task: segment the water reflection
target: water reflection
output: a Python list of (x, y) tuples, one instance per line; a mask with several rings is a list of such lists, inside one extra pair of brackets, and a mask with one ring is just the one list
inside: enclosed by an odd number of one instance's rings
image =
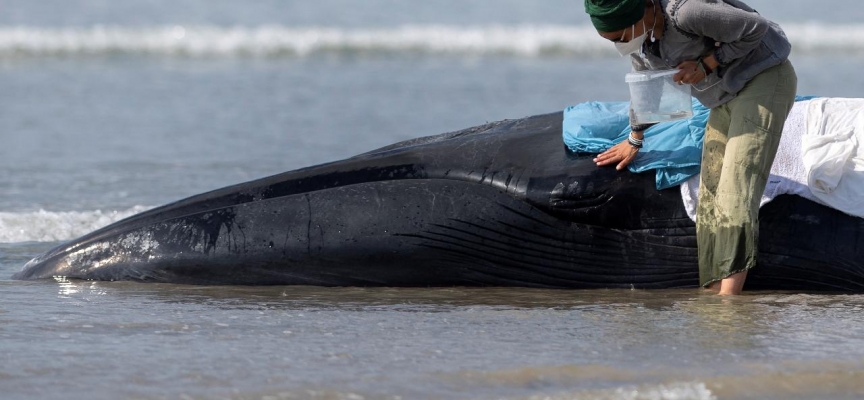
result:
[(107, 294), (107, 291), (101, 286), (101, 282), (91, 281), (76, 281), (68, 280), (66, 277), (56, 276), (52, 279), (57, 283), (58, 289), (58, 297), (66, 299), (75, 299), (88, 300), (92, 296), (103, 296)]
[(466, 307), (474, 306), (485, 307), (568, 310), (573, 309), (610, 309), (635, 306), (657, 311), (672, 311), (678, 303), (702, 297), (699, 292), (688, 290), (662, 290), (650, 291), (609, 289), (583, 290), (513, 288), (482, 288), (462, 287), (440, 288), (378, 288), (290, 286), (195, 286), (153, 283), (117, 282), (96, 282), (72, 280), (57, 276), (55, 280), (61, 295), (68, 296), (85, 294), (115, 296), (119, 298), (146, 297), (158, 301), (203, 304), (222, 308), (271, 307), (337, 307), (341, 309), (366, 308), (381, 306), (399, 306), (406, 310), (416, 309)]
[(68, 297), (99, 296), (111, 296), (120, 299), (144, 297), (156, 301), (207, 305), (225, 309), (297, 307), (336, 308), (345, 310), (381, 307), (403, 311), (474, 307), (599, 311), (612, 315), (634, 309), (662, 313), (684, 313), (694, 318), (699, 325), (721, 331), (732, 325), (756, 333), (761, 325), (773, 323), (772, 315), (784, 309), (797, 308), (803, 311), (833, 309), (848, 311), (864, 310), (864, 295), (804, 294), (789, 292), (752, 292), (736, 297), (717, 296), (709, 292), (693, 289), (647, 290), (599, 289), (592, 290), (452, 287), (446, 288), (385, 288), (290, 286), (197, 286), (155, 283), (81, 281), (55, 277), (59, 295)]
[(692, 336), (708, 351), (714, 350), (719, 351), (727, 350), (731, 353), (742, 350), (747, 351), (758, 347), (758, 338), (770, 330), (771, 320), (775, 318), (774, 314), (764, 312), (765, 305), (752, 302), (752, 298), (740, 297), (718, 296), (706, 292), (704, 296), (698, 296), (693, 301), (679, 302), (677, 309), (687, 316), (686, 321), (682, 328), (698, 334)]
[(77, 380), (105, 388), (102, 376), (117, 376), (117, 380), (140, 379), (148, 388), (176, 382), (183, 387), (200, 387), (202, 377), (242, 389), (236, 397), (226, 391), (209, 392), (209, 397), (248, 398), (250, 394), (275, 395), (265, 389), (277, 386), (276, 393), (295, 393), (298, 387), (325, 393), (359, 393), (375, 399), (382, 389), (409, 398), (456, 398), (455, 392), (496, 398), (531, 398), (539, 393), (557, 398), (662, 398), (664, 394), (735, 398), (751, 394), (732, 388), (742, 381), (756, 394), (790, 394), (785, 384), (807, 393), (806, 385), (834, 384), (855, 394), (863, 385), (842, 376), (843, 369), (862, 370), (864, 339), (857, 316), (864, 307), (864, 296), (760, 292), (730, 299), (695, 290), (557, 290), (510, 288), (362, 288), (193, 286), (123, 282), (94, 282), (59, 279), (36, 282), (0, 281), (8, 312), (0, 315), (0, 346), (6, 346), (11, 362), (0, 368), (0, 388), (4, 383), (2, 374), (47, 365), (62, 365), (55, 374), (69, 378), (79, 364), (92, 373)]
[[(298, 333), (291, 325), (300, 319), (375, 319), (382, 329), (392, 325), (393, 319), (416, 318), (450, 324), (456, 321), (467, 331), (500, 339), (504, 336), (476, 324), (515, 323), (534, 324), (561, 337), (568, 337), (577, 342), (571, 348), (573, 357), (605, 355), (625, 358), (629, 354), (650, 354), (654, 361), (688, 359), (708, 362), (714, 356), (730, 362), (749, 357), (805, 356), (817, 360), (831, 353), (845, 360), (863, 353), (864, 336), (857, 323), (857, 315), (864, 306), (864, 295), (813, 295), (778, 292), (751, 293), (740, 297), (722, 297), (696, 290), (562, 290), (510, 288), (366, 288), (194, 286), (124, 282), (84, 282), (58, 278), (53, 283), (61, 299), (100, 304), (118, 310), (123, 308), (140, 310), (143, 304), (174, 310), (178, 317), (170, 326), (188, 324), (191, 319), (181, 316), (196, 313), (217, 329), (235, 324), (229, 320), (254, 312), (257, 318), (272, 318), (288, 323), (276, 331)], [(531, 329), (520, 326), (514, 334), (532, 335)], [(416, 317), (403, 316), (412, 313), (420, 314)]]

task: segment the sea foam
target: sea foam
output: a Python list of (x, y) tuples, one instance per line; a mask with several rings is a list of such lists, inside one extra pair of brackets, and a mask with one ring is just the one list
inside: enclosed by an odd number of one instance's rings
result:
[[(149, 55), (175, 57), (305, 57), (318, 54), (369, 55), (384, 54), (447, 54), (475, 56), (502, 55), (531, 58), (557, 56), (608, 57), (617, 56), (612, 45), (598, 36), (593, 27), (582, 25), (486, 25), (481, 26), (411, 25), (383, 28), (349, 29), (329, 27), (291, 27), (278, 25), (225, 27), (212, 25), (135, 27), (100, 25), (88, 27), (58, 27), (0, 26), (0, 58), (59, 56), (100, 56), (117, 54)], [(831, 25), (818, 23), (782, 24), (797, 53), (864, 52), (864, 24)]]
[(37, 242), (50, 242), (70, 240), (135, 214), (145, 211), (152, 207), (140, 206), (135, 206), (126, 210), (112, 211), (78, 211), (56, 212), (41, 210), (33, 212), (16, 213), (0, 212), (0, 243)]

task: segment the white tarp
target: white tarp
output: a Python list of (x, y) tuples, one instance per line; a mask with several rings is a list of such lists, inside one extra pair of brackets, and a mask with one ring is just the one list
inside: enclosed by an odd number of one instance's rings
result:
[[(857, 144), (864, 142), (864, 99), (828, 98), (816, 98), (795, 103), (786, 121), (777, 154), (760, 205), (764, 205), (781, 194), (794, 194), (828, 206), (848, 214), (864, 218), (864, 147)], [(694, 222), (698, 197), (699, 175), (695, 175), (681, 185), (681, 193), (687, 213)]]

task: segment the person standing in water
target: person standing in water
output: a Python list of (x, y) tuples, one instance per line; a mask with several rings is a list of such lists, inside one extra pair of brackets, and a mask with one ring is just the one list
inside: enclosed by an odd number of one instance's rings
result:
[[(793, 105), (797, 89), (797, 77), (788, 57), (791, 45), (780, 27), (762, 16), (743, 2), (734, 0), (585, 0), (585, 10), (600, 36), (613, 42), (622, 56), (631, 55), (634, 70), (679, 69), (672, 79), (681, 84), (692, 84), (694, 97), (710, 109), (703, 145), (697, 223), (697, 237), (700, 285), (717, 290), (721, 294), (740, 294), (747, 272), (756, 265), (757, 255), (759, 205), (779, 143), (783, 125)], [(643, 133), (650, 125), (631, 125), (631, 137), (594, 158), (598, 166), (616, 165), (619, 170), (629, 164), (642, 146)]]

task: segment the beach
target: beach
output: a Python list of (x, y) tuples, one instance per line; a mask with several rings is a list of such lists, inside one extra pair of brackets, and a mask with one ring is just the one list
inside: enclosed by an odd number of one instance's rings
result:
[[(3, 399), (204, 399), (687, 399), (854, 398), (864, 395), (864, 344), (859, 317), (864, 297), (855, 294), (756, 292), (725, 299), (695, 290), (553, 290), (497, 288), (354, 288), (193, 286), (123, 282), (15, 281), (10, 278), (29, 260), (59, 244), (136, 213), (214, 189), (312, 165), (343, 159), (403, 140), (453, 131), (494, 121), (555, 112), (585, 101), (626, 101), (628, 62), (594, 34), (580, 3), (571, 1), (451, 0), (416, 5), (393, 0), (293, 2), (177, 1), (5, 1), (0, 1), (0, 287), (0, 395)], [(811, 1), (746, 2), (785, 28), (793, 44), (792, 62), (799, 76), (799, 95), (862, 97), (864, 61), (863, 13), (855, 0), (825, 1), (815, 11)]]

